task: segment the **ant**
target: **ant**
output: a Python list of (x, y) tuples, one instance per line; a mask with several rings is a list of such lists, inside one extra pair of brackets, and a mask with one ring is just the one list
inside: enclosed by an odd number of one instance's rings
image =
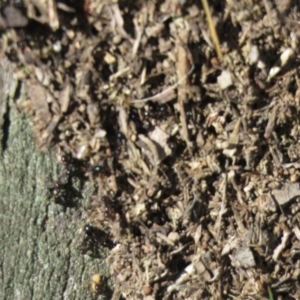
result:
[[(82, 174), (86, 174), (84, 175), (90, 174), (92, 178), (95, 178), (102, 175), (105, 176), (109, 176), (110, 174), (109, 169), (107, 165), (106, 161), (103, 160), (97, 163), (98, 164), (93, 165), (87, 161), (85, 161), (80, 165)], [(79, 177), (79, 173), (77, 176)]]
[(105, 162), (103, 162), (99, 163), (100, 164), (94, 166), (90, 165), (88, 169), (92, 174), (93, 177), (96, 177), (100, 175), (101, 174), (105, 176), (108, 176), (109, 174), (109, 169)]
[(83, 255), (88, 253), (88, 252), (92, 253), (89, 255), (95, 258), (96, 258), (100, 257), (99, 248), (99, 246), (102, 246), (111, 249), (115, 246), (115, 244), (111, 239), (111, 235), (100, 229), (93, 226), (87, 225), (86, 224), (84, 228), (85, 234), (85, 236), (82, 243), (81, 247), (82, 253)]
[(58, 180), (54, 182), (53, 186), (49, 187), (48, 188), (53, 198), (53, 202), (56, 204), (60, 205), (64, 208), (65, 212), (67, 208), (71, 208), (76, 206), (75, 202), (71, 199), (73, 199), (78, 196), (78, 192), (79, 193), (68, 181), (64, 183), (62, 181)]
[(112, 293), (112, 292), (109, 286), (106, 278), (98, 273), (93, 275), (92, 274), (90, 288), (91, 286), (91, 291), (96, 298), (98, 298), (99, 295), (101, 295), (105, 297), (105, 299), (111, 299)]
[(66, 172), (67, 175), (71, 177), (75, 176), (76, 177), (80, 177), (80, 174), (79, 169), (81, 169), (81, 163), (77, 160), (76, 160), (69, 155), (67, 154), (60, 156), (60, 159), (63, 164), (64, 164)]
[(94, 295), (100, 295), (102, 291), (103, 293), (104, 287), (104, 281), (101, 275), (99, 274), (95, 274), (92, 276), (91, 289)]
[(148, 104), (148, 110), (143, 109), (142, 112), (143, 115), (146, 120), (150, 118), (153, 118), (159, 120), (164, 119), (168, 117), (174, 113), (169, 105), (167, 104), (160, 105)]
[(78, 167), (74, 160), (68, 155), (62, 155), (60, 159), (65, 167), (65, 175), (63, 181), (62, 179), (55, 181), (53, 185), (48, 188), (54, 198), (54, 202), (64, 207), (65, 209), (75, 207), (76, 205), (73, 200), (75, 198), (81, 198), (81, 193), (73, 187), (73, 177), (75, 176), (80, 179), (78, 172)]
[(75, 193), (78, 193), (72, 186), (70, 190), (70, 184), (69, 182), (63, 183), (61, 181), (57, 180), (56, 182), (55, 180), (54, 186), (49, 188), (49, 189), (52, 194), (54, 199), (54, 203), (60, 205), (66, 209), (67, 208), (71, 208), (76, 206), (73, 200)]

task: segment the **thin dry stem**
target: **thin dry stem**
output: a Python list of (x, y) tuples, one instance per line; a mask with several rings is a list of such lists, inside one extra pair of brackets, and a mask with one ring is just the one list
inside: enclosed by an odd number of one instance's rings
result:
[[(185, 46), (188, 42), (189, 32), (187, 29), (182, 29), (178, 31), (177, 56), (177, 69), (178, 79), (186, 78), (187, 70), (189, 64), (188, 59), (189, 54)], [(188, 100), (186, 90), (186, 86), (183, 84), (187, 82), (185, 81), (179, 85), (178, 90), (178, 100), (180, 116), (180, 122), (182, 127), (182, 131), (181, 133), (183, 138), (188, 146), (188, 150), (192, 153), (192, 146), (189, 137), (189, 133), (186, 116), (185, 109), (185, 105)]]
[(201, 0), (202, 2), (203, 8), (204, 8), (208, 23), (208, 24), (212, 37), (214, 43), (218, 58), (220, 61), (223, 60), (223, 56), (221, 50), (218, 36), (214, 25), (213, 22), (209, 6), (207, 0)]
[(168, 93), (176, 88), (190, 75), (191, 75), (194, 70), (194, 65), (193, 65), (187, 74), (178, 81), (173, 85), (169, 87), (160, 93), (157, 94), (153, 96), (141, 99), (130, 100), (129, 102), (132, 103), (144, 103), (150, 101), (156, 101), (156, 100), (161, 98)]

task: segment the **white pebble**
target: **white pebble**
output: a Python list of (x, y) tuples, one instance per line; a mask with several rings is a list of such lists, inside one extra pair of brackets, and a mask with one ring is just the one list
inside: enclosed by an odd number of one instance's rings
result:
[(232, 84), (232, 80), (231, 75), (229, 71), (222, 71), (221, 76), (220, 74), (217, 78), (217, 82), (220, 88), (223, 90), (231, 86)]
[(256, 46), (252, 46), (249, 54), (249, 63), (252, 65), (258, 62), (259, 56), (259, 50), (257, 46), (255, 45)]

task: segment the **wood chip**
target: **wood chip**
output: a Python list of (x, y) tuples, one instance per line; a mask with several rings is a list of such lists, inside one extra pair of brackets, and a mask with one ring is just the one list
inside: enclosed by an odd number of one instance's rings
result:
[(279, 205), (283, 205), (288, 203), (296, 197), (299, 197), (300, 195), (300, 190), (299, 183), (292, 183), (285, 186), (284, 186), (282, 190), (274, 190), (273, 189), (272, 194)]

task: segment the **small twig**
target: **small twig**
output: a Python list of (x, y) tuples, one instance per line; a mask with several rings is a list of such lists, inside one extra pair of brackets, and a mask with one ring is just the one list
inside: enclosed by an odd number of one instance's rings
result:
[[(187, 70), (189, 64), (188, 57), (191, 56), (187, 48), (189, 37), (189, 28), (178, 29), (177, 36), (177, 69), (178, 79), (181, 80), (181, 78), (186, 78)], [(181, 126), (181, 135), (186, 144), (189, 152), (192, 156), (192, 144), (190, 140), (189, 133), (188, 124), (186, 115), (185, 106), (188, 101), (188, 98), (186, 86), (186, 80), (181, 84), (179, 85), (177, 94), (179, 94), (177, 98), (178, 102), (179, 119)]]
[(218, 36), (214, 25), (213, 22), (209, 6), (207, 0), (201, 0), (207, 19), (208, 25), (210, 30), (217, 54), (219, 60), (221, 61), (223, 58), (223, 56), (221, 50)]
[(191, 242), (189, 243), (188, 243), (182, 246), (177, 249), (172, 251), (170, 254), (170, 256), (177, 254), (186, 248), (193, 243)]
[(173, 85), (169, 87), (160, 93), (157, 94), (153, 96), (141, 99), (131, 100), (128, 101), (131, 103), (142, 103), (150, 101), (154, 101), (158, 99), (162, 98), (162, 96), (167, 94), (169, 92), (173, 90), (179, 86), (194, 70), (194, 65), (193, 65), (187, 74), (178, 81)]
[(225, 214), (227, 210), (226, 209), (226, 202), (227, 190), (228, 176), (227, 172), (229, 163), (228, 160), (226, 160), (225, 167), (226, 170), (224, 180), (224, 187), (222, 193), (222, 202), (218, 217), (217, 221), (216, 222), (216, 231), (217, 231), (216, 235), (219, 239), (220, 230), (221, 228), (222, 218), (224, 214)]

